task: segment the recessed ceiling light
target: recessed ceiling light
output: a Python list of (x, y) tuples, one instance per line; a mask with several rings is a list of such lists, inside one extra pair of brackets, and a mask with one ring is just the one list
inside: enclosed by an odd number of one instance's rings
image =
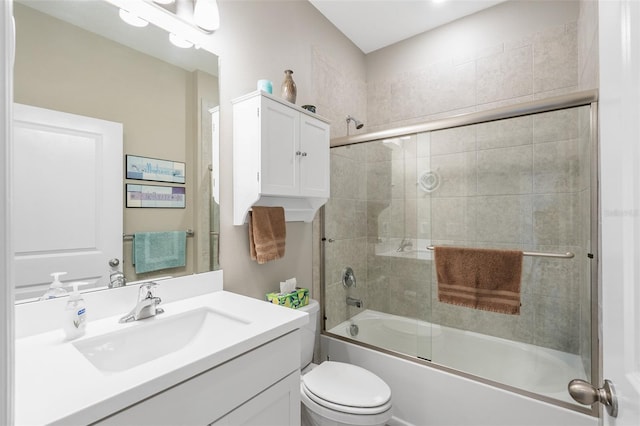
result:
[(122, 20), (128, 24), (137, 27), (145, 27), (149, 24), (147, 21), (130, 12), (123, 9), (119, 9), (119, 15)]

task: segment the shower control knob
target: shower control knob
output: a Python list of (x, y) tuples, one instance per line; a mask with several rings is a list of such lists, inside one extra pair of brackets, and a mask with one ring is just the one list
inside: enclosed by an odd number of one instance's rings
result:
[(603, 388), (597, 388), (590, 383), (580, 379), (574, 379), (568, 383), (568, 390), (573, 399), (579, 403), (586, 405), (591, 405), (597, 402), (599, 402), (606, 406), (608, 414), (612, 417), (617, 417), (618, 409), (618, 405), (613, 383), (606, 379)]

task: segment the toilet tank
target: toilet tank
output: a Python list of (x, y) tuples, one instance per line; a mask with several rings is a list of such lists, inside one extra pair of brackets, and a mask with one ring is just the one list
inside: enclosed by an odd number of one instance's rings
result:
[(310, 299), (309, 304), (298, 309), (299, 311), (303, 311), (309, 313), (309, 320), (308, 324), (300, 329), (301, 333), (301, 369), (307, 366), (312, 360), (314, 351), (314, 347), (316, 339), (316, 333), (318, 329), (318, 322), (319, 304), (317, 300)]

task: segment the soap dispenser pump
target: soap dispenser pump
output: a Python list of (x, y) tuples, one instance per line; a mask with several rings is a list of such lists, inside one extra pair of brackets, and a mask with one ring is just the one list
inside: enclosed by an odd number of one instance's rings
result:
[(86, 308), (85, 303), (78, 290), (78, 286), (88, 284), (85, 282), (74, 282), (70, 284), (73, 288), (65, 308), (63, 327), (67, 340), (71, 340), (80, 337), (85, 334), (86, 324)]
[(47, 290), (38, 300), (47, 300), (67, 295), (67, 291), (63, 287), (62, 281), (60, 283), (59, 277), (66, 274), (66, 272), (55, 272), (50, 274), (54, 279)]

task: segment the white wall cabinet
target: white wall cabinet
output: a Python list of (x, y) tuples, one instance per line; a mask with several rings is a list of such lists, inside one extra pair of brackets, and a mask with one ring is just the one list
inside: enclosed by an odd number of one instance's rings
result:
[(284, 206), (287, 221), (312, 221), (317, 209), (328, 200), (330, 192), (330, 174), (329, 155), (330, 127), (325, 119), (283, 100), (262, 92), (254, 92), (233, 101), (234, 141), (234, 225), (245, 224), (247, 213), (252, 205)]
[(253, 425), (257, 426), (274, 425), (283, 426), (300, 424), (300, 331), (296, 330), (181, 383), (96, 423), (101, 426), (114, 425), (133, 425), (142, 426), (179, 425), (183, 426), (196, 425)]

